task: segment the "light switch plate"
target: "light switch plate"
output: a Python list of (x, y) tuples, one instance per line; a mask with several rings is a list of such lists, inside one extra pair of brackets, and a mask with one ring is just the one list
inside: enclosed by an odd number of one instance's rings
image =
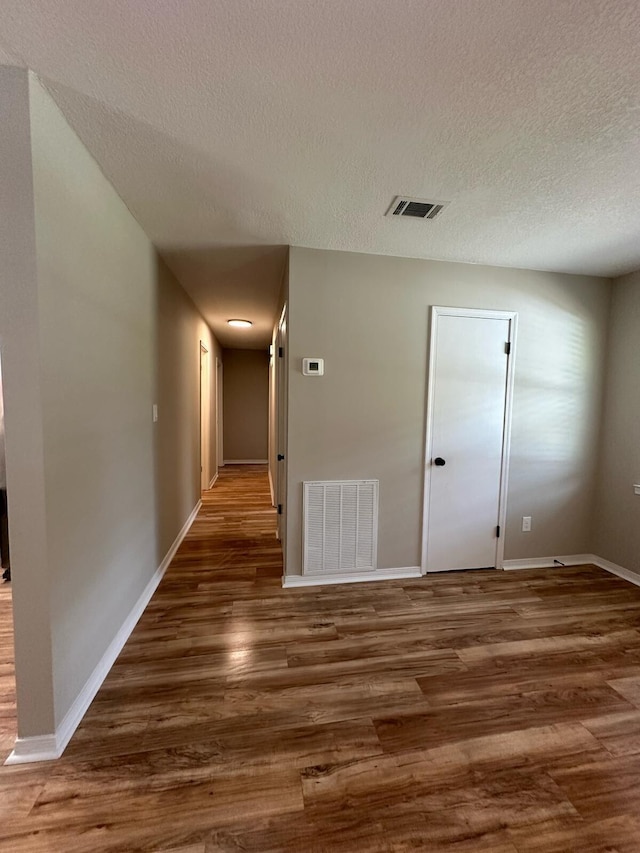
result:
[(640, 484), (634, 484), (633, 489), (634, 487), (634, 494), (639, 495), (640, 495)]

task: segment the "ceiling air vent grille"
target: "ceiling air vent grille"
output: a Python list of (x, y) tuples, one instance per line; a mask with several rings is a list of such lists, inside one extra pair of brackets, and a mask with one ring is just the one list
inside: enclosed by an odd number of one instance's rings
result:
[(449, 202), (439, 201), (435, 201), (397, 196), (393, 201), (386, 215), (389, 216), (398, 216), (432, 220), (435, 219)]

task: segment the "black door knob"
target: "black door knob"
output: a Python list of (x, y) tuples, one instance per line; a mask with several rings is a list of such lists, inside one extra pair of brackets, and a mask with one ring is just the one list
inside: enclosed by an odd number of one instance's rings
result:
[(439, 467), (441, 467), (445, 465), (446, 464), (445, 460), (441, 457), (436, 457), (434, 461), (434, 464)]
[(277, 456), (277, 460), (279, 461), (283, 461), (285, 457), (284, 458), (284, 454), (280, 454), (280, 452)]

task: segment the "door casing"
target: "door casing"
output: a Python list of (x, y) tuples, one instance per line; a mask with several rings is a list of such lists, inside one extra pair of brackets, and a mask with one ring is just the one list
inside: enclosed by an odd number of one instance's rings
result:
[(447, 316), (510, 320), (510, 351), (507, 363), (505, 405), (505, 410), (499, 491), (498, 522), (501, 534), (496, 540), (496, 568), (502, 569), (504, 557), (504, 536), (506, 525), (508, 472), (510, 457), (512, 410), (517, 331), (517, 313), (508, 311), (432, 306), (431, 313), (426, 418), (424, 472), (421, 571), (423, 575), (427, 574), (428, 553), (429, 507), (434, 409), (434, 396), (436, 373), (436, 350), (438, 321), (440, 317)]
[(276, 428), (277, 432), (276, 447), (276, 453), (284, 457), (276, 463), (275, 503), (281, 507), (277, 517), (277, 535), (282, 544), (283, 554), (283, 562), (286, 558), (286, 535), (288, 442), (287, 438), (288, 412), (288, 363), (287, 340), (287, 304), (285, 304), (278, 323), (274, 356), (276, 360)]
[(200, 340), (200, 467), (201, 491), (208, 489), (210, 485), (211, 454), (210, 437), (210, 419), (211, 411), (209, 357), (209, 352), (204, 343)]
[(223, 361), (218, 357), (216, 357), (216, 451), (216, 458), (217, 470), (224, 466), (223, 431)]

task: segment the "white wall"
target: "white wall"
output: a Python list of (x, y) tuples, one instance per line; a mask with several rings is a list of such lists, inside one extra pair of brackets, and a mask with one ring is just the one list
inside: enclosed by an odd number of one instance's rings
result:
[[(380, 487), (379, 569), (420, 565), (429, 310), (434, 305), (511, 310), (519, 313), (505, 558), (523, 558), (591, 551), (596, 460), (603, 389), (603, 371), (611, 282), (597, 278), (337, 252), (292, 248), (290, 254), (289, 303), (289, 468), (287, 573), (298, 574), (301, 566), (301, 482), (307, 479), (378, 478)], [(325, 358), (325, 376), (310, 378), (301, 376), (300, 359), (311, 355)], [(525, 535), (520, 531), (522, 515), (533, 517), (533, 531)]]
[(614, 281), (606, 380), (606, 389), (595, 520), (595, 554), (640, 574), (640, 497), (634, 494), (632, 485), (640, 483), (640, 344), (640, 271)]

